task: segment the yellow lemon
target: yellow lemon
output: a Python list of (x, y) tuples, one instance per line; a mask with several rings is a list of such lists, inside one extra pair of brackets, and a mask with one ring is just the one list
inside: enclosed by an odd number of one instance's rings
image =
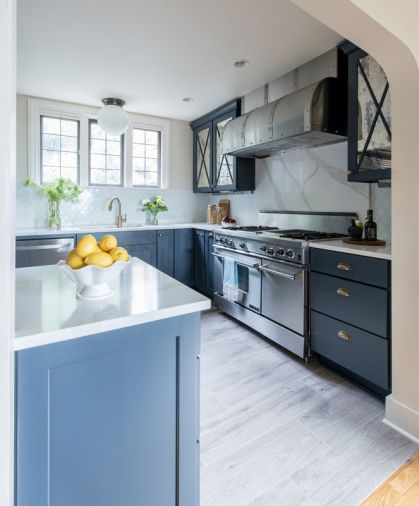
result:
[(113, 249), (117, 247), (117, 239), (112, 235), (105, 235), (100, 239), (99, 246), (102, 251), (108, 252)]
[(114, 261), (118, 261), (118, 260), (127, 262), (129, 260), (129, 256), (127, 250), (122, 247), (117, 247), (112, 249), (109, 253), (112, 258)]
[(94, 252), (89, 255), (85, 258), (85, 261), (86, 265), (93, 265), (104, 268), (111, 266), (113, 264), (113, 260), (112, 257), (107, 253), (102, 251), (100, 252)]
[(90, 234), (82, 237), (78, 243), (76, 248), (77, 252), (78, 255), (83, 258), (87, 257), (87, 256), (96, 251), (97, 246), (97, 242), (95, 238), (91, 235)]
[(66, 261), (69, 266), (73, 269), (77, 269), (81, 268), (85, 266), (83, 259), (78, 255), (76, 249), (73, 249), (68, 255)]

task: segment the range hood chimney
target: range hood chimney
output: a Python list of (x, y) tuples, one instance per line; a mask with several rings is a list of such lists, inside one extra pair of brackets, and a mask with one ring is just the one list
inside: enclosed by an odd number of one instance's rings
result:
[(290, 83), (289, 75), (293, 76), (293, 90), (280, 98), (230, 121), (225, 127), (222, 138), (222, 154), (256, 158), (262, 158), (293, 150), (345, 141), (347, 133), (347, 78), (345, 56), (335, 48), (279, 79)]

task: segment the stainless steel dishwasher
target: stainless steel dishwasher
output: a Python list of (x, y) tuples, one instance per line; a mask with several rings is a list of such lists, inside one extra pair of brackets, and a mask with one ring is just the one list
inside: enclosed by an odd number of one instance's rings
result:
[(16, 240), (16, 267), (29, 267), (55, 264), (61, 259), (65, 259), (69, 252), (74, 248), (75, 242), (74, 237), (67, 237), (63, 238), (50, 238), (22, 240)]

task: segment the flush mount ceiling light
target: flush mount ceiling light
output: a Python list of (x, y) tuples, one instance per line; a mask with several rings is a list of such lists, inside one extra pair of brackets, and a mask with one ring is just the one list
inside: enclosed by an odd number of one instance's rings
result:
[(234, 67), (239, 68), (243, 68), (248, 65), (249, 65), (249, 60), (242, 58), (244, 59), (241, 59), (237, 60), (233, 63)]
[(193, 97), (185, 97), (181, 99), (183, 100), (181, 101), (188, 103), (188, 102), (192, 102), (193, 101)]
[(105, 98), (101, 100), (105, 106), (98, 112), (98, 125), (106, 134), (114, 136), (119, 136), (125, 133), (129, 126), (129, 120), (126, 111), (122, 108), (125, 104), (125, 101), (117, 98)]

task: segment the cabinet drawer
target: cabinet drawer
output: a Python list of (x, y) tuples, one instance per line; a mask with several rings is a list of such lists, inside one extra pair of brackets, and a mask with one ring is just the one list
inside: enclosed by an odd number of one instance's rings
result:
[(386, 288), (390, 285), (390, 267), (389, 262), (385, 260), (350, 254), (310, 248), (310, 260), (311, 270), (340, 277), (351, 280)]
[[(115, 236), (118, 242), (118, 245), (125, 247), (128, 246), (133, 245), (156, 244), (157, 238), (157, 232), (154, 230), (147, 230), (143, 231), (111, 231), (95, 232), (91, 234), (98, 240), (104, 235), (110, 234)], [(77, 234), (77, 243), (81, 237), (85, 234)], [(87, 234), (91, 232), (86, 231)]]
[(315, 310), (338, 319), (352, 324), (356, 326), (384, 337), (388, 337), (388, 292), (386, 290), (357, 283), (322, 274), (312, 272), (310, 278), (310, 307)]
[(388, 352), (389, 342), (386, 340), (342, 322), (312, 311), (311, 316), (311, 349), (317, 353), (386, 390), (389, 388), (389, 356)]

